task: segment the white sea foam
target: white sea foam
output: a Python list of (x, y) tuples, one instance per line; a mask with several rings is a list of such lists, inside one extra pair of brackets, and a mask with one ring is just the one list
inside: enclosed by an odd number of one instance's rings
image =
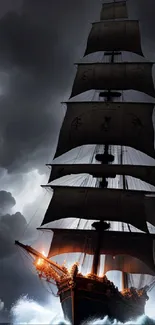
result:
[[(62, 312), (59, 304), (55, 301), (52, 305), (50, 304), (46, 306), (42, 306), (35, 301), (26, 297), (21, 297), (12, 308), (11, 310), (11, 314), (13, 318), (13, 325), (22, 325), (27, 324), (27, 325), (31, 324), (36, 325), (36, 324), (59, 325), (69, 325), (69, 322), (66, 322), (63, 318)], [(86, 322), (81, 325), (122, 325), (122, 323), (115, 321), (111, 322), (106, 316), (103, 320), (94, 320), (90, 322)], [(138, 319), (134, 321), (134, 325), (155, 325), (155, 320), (151, 319), (146, 316), (143, 316)], [(128, 322), (124, 324), (128, 325), (133, 325), (133, 320), (132, 322)], [(153, 315), (148, 315), (151, 316)]]

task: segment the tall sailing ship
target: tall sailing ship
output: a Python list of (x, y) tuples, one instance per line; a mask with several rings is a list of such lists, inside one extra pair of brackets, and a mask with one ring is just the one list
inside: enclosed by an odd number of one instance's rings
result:
[[(47, 186), (53, 190), (53, 196), (47, 209), (41, 226), (65, 218), (77, 218), (77, 228), (41, 228), (39, 229), (50, 231), (53, 236), (47, 257), (33, 248), (16, 241), (16, 244), (26, 250), (34, 259), (34, 263), (39, 277), (56, 285), (65, 317), (74, 325), (79, 325), (82, 321), (105, 316), (122, 321), (133, 319), (144, 314), (146, 302), (148, 298), (147, 291), (154, 285), (155, 267), (155, 235), (151, 234), (148, 228), (148, 223), (155, 226), (155, 192), (153, 192), (155, 184), (155, 167), (150, 165), (125, 164), (125, 153), (133, 150), (153, 159), (155, 158), (154, 143), (153, 114), (154, 102), (150, 100), (142, 102), (125, 101), (124, 91), (133, 90), (155, 97), (155, 92), (152, 77), (152, 63), (145, 60), (142, 52), (139, 22), (128, 18), (126, 1), (116, 1), (102, 4), (100, 21), (93, 23), (88, 39), (84, 57), (97, 52), (103, 52), (103, 59), (98, 62), (77, 63), (77, 72), (74, 82), (70, 99), (66, 104), (67, 110), (60, 132), (58, 143), (54, 159), (77, 147), (85, 145), (92, 145), (91, 157), (89, 163), (67, 164), (49, 164), (52, 168)], [(67, 175), (75, 175), (77, 174), (86, 174), (93, 182), (82, 181), (80, 186), (68, 186), (52, 185), (54, 181)], [(67, 254), (67, 262), (70, 258), (70, 253), (81, 253), (82, 259), (79, 263), (75, 262), (69, 270), (65, 264), (61, 265), (50, 259), (61, 254)], [(137, 288), (131, 285), (131, 277), (138, 274), (143, 277), (148, 274), (152, 284)], [(122, 283), (122, 291), (118, 290), (114, 283), (107, 278), (106, 273), (111, 270), (121, 271)], [(134, 62), (121, 62), (122, 51), (131, 52), (144, 58)], [(90, 101), (75, 100), (71, 98), (90, 90), (94, 90), (94, 94)], [(92, 256), (90, 271), (84, 275), (80, 269), (88, 256)], [(86, 220), (82, 230), (80, 224), (81, 218)], [(136, 180), (147, 187), (138, 188)], [(130, 180), (134, 180), (134, 189)]]

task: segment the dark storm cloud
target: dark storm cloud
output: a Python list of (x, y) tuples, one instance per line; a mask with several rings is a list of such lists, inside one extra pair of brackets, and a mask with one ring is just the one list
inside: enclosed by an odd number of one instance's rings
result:
[(55, 133), (54, 121), (54, 117), (51, 111), (49, 111), (49, 104), (51, 99), (51, 95), (49, 89), (50, 77), (48, 68), (49, 64), (49, 57), (45, 54), (50, 52), (43, 50), (48, 47), (47, 37), (39, 30), (39, 26), (37, 27), (28, 19), (28, 15), (24, 16), (20, 16), (14, 13), (8, 13), (0, 22), (0, 54), (1, 70), (3, 68), (3, 76), (0, 75), (1, 83), (3, 83), (4, 71), (8, 82), (6, 86), (4, 81), (4, 94), (1, 99), (0, 104), (1, 117), (0, 121), (1, 143), (1, 147), (0, 162), (2, 167), (7, 167), (10, 171), (14, 168), (22, 169), (24, 163), (30, 162), (30, 166), (33, 160), (39, 159), (37, 152), (41, 147), (45, 146), (49, 136), (52, 136), (53, 130)]
[(28, 226), (26, 220), (23, 215), (19, 212), (14, 213), (16, 214), (11, 214), (7, 213), (0, 216), (0, 259), (3, 259), (8, 257), (18, 252), (14, 244), (16, 239), (23, 237), (24, 240), (24, 234), (26, 230), (27, 229), (26, 235), (26, 237), (30, 239), (31, 241), (35, 231), (29, 228), (28, 230), (27, 227)]
[(6, 211), (9, 211), (16, 203), (16, 202), (11, 193), (6, 191), (0, 191), (0, 215)]
[[(17, 212), (13, 214), (10, 213), (12, 208), (15, 206), (16, 202), (14, 198), (10, 192), (4, 191), (0, 191), (0, 259), (5, 259), (14, 254), (18, 251), (15, 247), (14, 243), (16, 239), (21, 238), (22, 235), (24, 239), (24, 234), (26, 230), (27, 226), (27, 222), (23, 215), (19, 212)], [(33, 236), (33, 232), (30, 228), (27, 231), (27, 235), (30, 239), (30, 241)]]
[[(16, 202), (14, 198), (10, 192), (0, 191), (0, 204), (1, 208), (0, 213), (0, 265), (1, 265), (0, 269), (1, 289), (0, 297), (5, 303), (5, 307), (10, 308), (11, 304), (17, 300), (20, 296), (29, 293), (31, 297), (37, 299), (38, 295), (45, 300), (45, 292), (42, 292), (42, 287), (39, 285), (37, 289), (38, 279), (30, 271), (29, 266), (31, 265), (32, 270), (32, 260), (29, 264), (24, 256), (17, 247), (14, 242), (20, 238), (24, 239), (25, 235), (30, 242), (35, 239), (35, 232), (28, 225), (23, 215), (19, 212), (12, 214), (3, 212), (10, 211)], [(2, 322), (9, 319), (9, 313), (6, 312), (2, 313), (0, 311), (0, 322)], [(26, 263), (27, 267), (24, 266)]]
[(18, 211), (16, 214), (12, 214), (12, 215), (8, 213), (15, 206), (16, 202), (14, 198), (10, 192), (4, 191), (0, 191), (0, 259), (5, 258), (15, 253), (14, 241), (16, 237), (16, 236), (20, 235), (22, 231), (24, 231), (26, 224), (27, 224), (25, 218)]
[(18, 212), (17, 214), (11, 215), (7, 214), (1, 217), (0, 220), (0, 258), (5, 258), (13, 254), (15, 254), (16, 250), (15, 247), (14, 242), (18, 235), (21, 234), (21, 231), (24, 231), (24, 226), (26, 226), (26, 221), (22, 215)]
[[(30, 242), (34, 241), (36, 234), (35, 230), (29, 227), (23, 215), (19, 212), (18, 212), (14, 214), (5, 214), (0, 217), (0, 261), (1, 269), (0, 267), (1, 290), (0, 297), (5, 303), (5, 307), (9, 310), (12, 304), (16, 302), (22, 295), (28, 295), (36, 300), (41, 303), (45, 302), (48, 298), (48, 294), (41, 284), (35, 273), (33, 268), (32, 259), (22, 251), (19, 247), (14, 244), (15, 240), (27, 238), (25, 239)], [(4, 314), (7, 321), (9, 318), (9, 312)], [(0, 313), (0, 322), (2, 322), (4, 315)], [(12, 200), (14, 198), (11, 196)]]
[[(0, 22), (0, 64), (2, 75), (0, 72), (0, 89), (2, 83), (2, 94), (0, 104), (0, 135), (1, 139), (0, 144), (0, 162), (1, 166), (6, 168), (10, 171), (17, 169), (32, 168), (45, 163), (45, 158), (51, 153), (55, 143), (61, 119), (63, 115), (63, 111), (59, 103), (63, 98), (71, 82), (71, 78), (75, 70), (73, 66), (74, 58), (78, 58), (77, 46), (80, 46), (81, 40), (81, 34), (85, 33), (89, 26), (89, 22), (92, 17), (93, 20), (93, 11), (90, 11), (96, 6), (93, 1), (87, 1), (82, 5), (82, 1), (73, 4), (71, 1), (25, 1), (23, 7), (23, 12), (21, 15), (11, 12), (5, 15)], [(88, 25), (81, 25), (88, 20)], [(82, 12), (80, 5), (84, 7)]]

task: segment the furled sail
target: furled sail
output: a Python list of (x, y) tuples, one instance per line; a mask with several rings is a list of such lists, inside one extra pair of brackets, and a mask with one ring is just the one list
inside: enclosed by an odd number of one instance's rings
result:
[(104, 269), (104, 273), (108, 272), (109, 271), (116, 270), (128, 273), (135, 274), (148, 274), (154, 276), (155, 276), (155, 269), (154, 271), (151, 269), (144, 263), (138, 259), (128, 255), (118, 255), (114, 257), (110, 255), (106, 255), (105, 260)]
[(121, 63), (82, 63), (78, 64), (78, 67), (72, 90), (71, 97), (73, 97), (79, 94), (92, 89), (99, 90), (103, 89), (120, 90), (126, 90), (131, 89), (146, 93), (151, 96), (155, 97), (155, 91), (152, 78), (152, 69), (153, 63), (148, 62), (138, 63), (134, 63), (125, 62)]
[[(145, 195), (153, 192), (137, 191), (132, 190), (112, 189), (107, 189), (88, 187), (79, 187), (61, 186), (49, 185), (54, 191), (52, 199), (45, 214), (42, 225), (46, 224), (52, 221), (58, 220), (62, 218), (81, 218), (91, 220), (97, 219), (102, 220), (119, 221), (129, 223), (143, 231), (147, 231), (146, 221), (151, 221), (155, 226), (155, 218), (154, 214), (155, 208), (155, 197), (153, 198)], [(152, 204), (149, 207), (149, 202)]]
[(100, 15), (100, 19), (103, 20), (114, 19), (125, 18), (129, 17), (127, 15), (127, 10), (126, 1), (120, 1), (122, 2), (117, 2), (105, 3), (102, 5), (102, 9)]
[(55, 156), (55, 158), (72, 149), (79, 146), (89, 144), (100, 144), (123, 145), (132, 147), (143, 152), (152, 157), (155, 157), (154, 142), (154, 132), (152, 118), (152, 114), (154, 105), (150, 103), (146, 103), (106, 102), (101, 101), (99, 102), (67, 102), (67, 112), (61, 128), (58, 144)]
[(141, 44), (140, 38), (139, 25), (138, 21), (134, 20), (125, 21), (121, 20), (122, 21), (116, 20), (118, 21), (99, 22), (93, 23), (92, 28), (89, 35), (85, 55), (96, 52), (101, 51), (127, 51), (142, 55)]
[[(154, 245), (155, 237), (154, 235), (138, 233), (107, 231), (109, 232), (104, 232), (101, 243), (100, 250), (100, 254), (108, 254), (113, 256), (118, 255), (128, 255), (132, 257), (137, 258), (147, 265), (151, 270), (151, 275), (155, 270), (155, 264), (153, 256), (154, 252)], [(59, 255), (65, 253), (72, 253), (79, 252), (94, 255), (97, 244), (98, 233), (92, 230), (58, 229), (51, 229), (54, 233), (52, 244), (50, 248), (48, 257)]]
[(86, 173), (98, 178), (102, 177), (111, 178), (115, 178), (117, 174), (118, 175), (125, 175), (134, 177), (146, 182), (150, 184), (155, 186), (155, 168), (154, 166), (150, 166), (128, 165), (122, 165), (92, 164), (51, 164), (52, 168), (49, 179), (49, 183), (56, 179), (57, 179), (66, 175)]

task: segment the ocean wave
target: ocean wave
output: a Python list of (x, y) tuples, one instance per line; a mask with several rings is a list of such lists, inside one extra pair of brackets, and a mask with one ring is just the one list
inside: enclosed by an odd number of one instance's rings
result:
[[(60, 305), (55, 300), (53, 304), (50, 303), (50, 304), (46, 306), (42, 306), (34, 300), (30, 299), (26, 296), (24, 296), (19, 299), (14, 305), (11, 310), (11, 314), (13, 321), (13, 325), (26, 325), (24, 324), (31, 325), (41, 324), (54, 325), (70, 325), (70, 323), (65, 321), (63, 317), (62, 311)], [(103, 319), (92, 320), (90, 321), (84, 322), (80, 325), (122, 325), (124, 324), (115, 320), (113, 322), (108, 319), (108, 316)], [(143, 316), (134, 321), (134, 325), (155, 325), (155, 320), (152, 319), (147, 316)], [(123, 325), (133, 325), (133, 320), (132, 322), (128, 322)]]

